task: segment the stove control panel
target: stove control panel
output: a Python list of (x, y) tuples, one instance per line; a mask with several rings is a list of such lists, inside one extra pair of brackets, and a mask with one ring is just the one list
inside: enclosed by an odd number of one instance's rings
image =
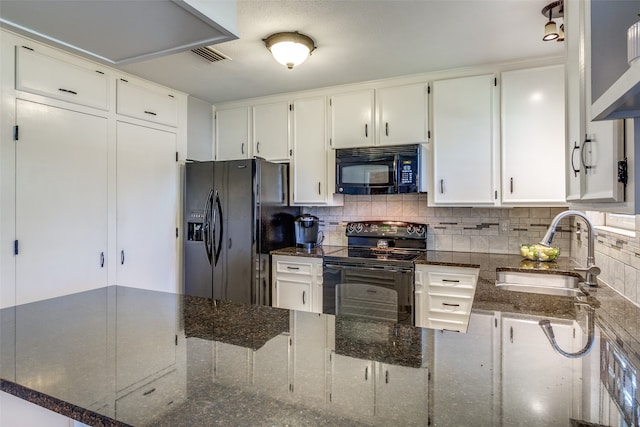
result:
[(370, 222), (348, 222), (346, 229), (346, 237), (353, 237), (357, 236), (362, 237), (383, 237), (406, 238), (415, 238), (424, 239), (426, 235), (427, 225), (425, 224), (389, 221), (372, 221)]

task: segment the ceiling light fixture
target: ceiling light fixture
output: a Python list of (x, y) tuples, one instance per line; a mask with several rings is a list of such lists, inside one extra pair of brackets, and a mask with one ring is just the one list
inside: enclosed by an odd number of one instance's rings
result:
[(550, 3), (543, 8), (541, 12), (543, 16), (548, 17), (548, 21), (545, 26), (543, 41), (551, 41), (553, 40), (564, 41), (564, 26), (562, 23), (559, 33), (556, 23), (553, 19), (556, 18), (563, 18), (564, 14), (564, 5), (562, 0), (558, 0)]
[(297, 32), (285, 32), (275, 33), (263, 39), (266, 46), (270, 51), (276, 60), (290, 69), (300, 64), (306, 60), (316, 48), (314, 41), (308, 36), (301, 33)]

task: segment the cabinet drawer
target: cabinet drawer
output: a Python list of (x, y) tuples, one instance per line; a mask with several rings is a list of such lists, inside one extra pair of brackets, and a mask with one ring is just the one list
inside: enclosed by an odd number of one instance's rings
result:
[(433, 329), (461, 332), (466, 333), (468, 326), (468, 320), (460, 319), (428, 319), (426, 327)]
[(146, 420), (153, 418), (178, 406), (186, 397), (186, 390), (183, 384), (180, 384), (178, 372), (174, 370), (155, 380), (116, 400), (116, 412), (121, 420), (132, 425), (139, 425)]
[(116, 107), (117, 113), (128, 116), (161, 124), (176, 127), (178, 120), (178, 102), (174, 94), (160, 89), (152, 89), (134, 84), (125, 79), (119, 79), (117, 83), (117, 92)]
[(106, 75), (99, 70), (84, 68), (37, 52), (23, 47), (16, 47), (16, 89), (95, 108), (109, 110), (109, 81)]
[(309, 262), (302, 262), (278, 260), (276, 262), (276, 273), (287, 273), (303, 275), (310, 276), (313, 274), (313, 264)]
[(427, 273), (428, 275), (428, 282), (430, 285), (434, 285), (452, 287), (474, 288), (476, 284), (476, 276), (472, 274), (451, 273), (445, 272), (431, 271)]
[(430, 293), (429, 296), (429, 306), (430, 314), (432, 311), (450, 313), (465, 314), (470, 313), (472, 302), (472, 298), (447, 295), (434, 294)]

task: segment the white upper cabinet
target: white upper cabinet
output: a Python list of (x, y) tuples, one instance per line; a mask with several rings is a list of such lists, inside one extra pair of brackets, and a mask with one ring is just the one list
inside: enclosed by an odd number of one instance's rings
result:
[[(576, 208), (596, 208), (602, 210), (613, 209), (618, 211), (622, 210), (630, 212), (634, 210), (633, 191), (627, 190), (628, 198), (625, 202), (625, 185), (618, 178), (618, 165), (628, 157), (632, 165), (632, 157), (625, 150), (624, 125), (621, 120), (591, 121), (592, 90), (590, 65), (592, 56), (591, 45), (591, 2), (573, 0), (565, 2), (565, 10), (567, 57), (566, 82), (567, 133), (566, 146), (567, 159), (565, 165), (566, 174), (567, 200), (575, 204)], [(633, 141), (632, 132), (627, 135), (629, 141)]]
[(491, 206), (497, 202), (497, 161), (495, 137), (495, 113), (494, 109), (495, 75), (482, 75), (477, 76), (435, 81), (433, 85), (433, 146), (432, 150), (434, 187), (429, 196), (435, 205), (480, 205)]
[(564, 98), (564, 67), (560, 65), (503, 72), (501, 76), (502, 192), (502, 202), (506, 204), (565, 204), (565, 121)]
[(120, 114), (168, 126), (176, 127), (178, 122), (178, 101), (175, 94), (170, 92), (165, 88), (138, 84), (128, 79), (120, 78), (117, 82), (117, 95), (116, 112)]
[(374, 89), (367, 89), (365, 90), (335, 95), (330, 98), (331, 122), (331, 148), (365, 147), (374, 145)]
[(279, 102), (267, 104), (257, 105), (253, 107), (253, 151), (255, 156), (263, 158), (270, 161), (289, 161), (289, 102)]
[(291, 190), (293, 204), (326, 204), (332, 200), (335, 186), (333, 180), (328, 179), (332, 174), (334, 154), (328, 147), (326, 120), (326, 97), (317, 97), (316, 98), (302, 99), (293, 102), (292, 123), (292, 133), (293, 153), (291, 167)]
[(222, 160), (229, 160), (246, 159), (250, 157), (249, 136), (249, 121), (250, 112), (249, 107), (240, 107), (231, 109), (219, 110), (215, 113), (216, 119), (216, 154), (215, 159), (219, 161)]
[(376, 90), (376, 116), (378, 145), (392, 145), (424, 143), (428, 142), (428, 124), (427, 120), (428, 114), (427, 92), (428, 88), (426, 82), (408, 85), (383, 88)]
[(16, 89), (99, 109), (108, 110), (109, 106), (109, 80), (102, 69), (83, 67), (46, 55), (26, 46), (16, 46)]

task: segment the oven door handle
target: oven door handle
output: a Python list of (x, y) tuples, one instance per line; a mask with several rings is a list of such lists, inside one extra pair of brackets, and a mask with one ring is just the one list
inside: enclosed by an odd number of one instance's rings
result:
[(406, 268), (401, 267), (381, 266), (367, 266), (369, 267), (350, 265), (325, 263), (324, 268), (332, 269), (345, 270), (355, 270), (378, 271), (382, 271), (404, 273), (409, 273), (413, 272), (413, 268), (408, 267)]

